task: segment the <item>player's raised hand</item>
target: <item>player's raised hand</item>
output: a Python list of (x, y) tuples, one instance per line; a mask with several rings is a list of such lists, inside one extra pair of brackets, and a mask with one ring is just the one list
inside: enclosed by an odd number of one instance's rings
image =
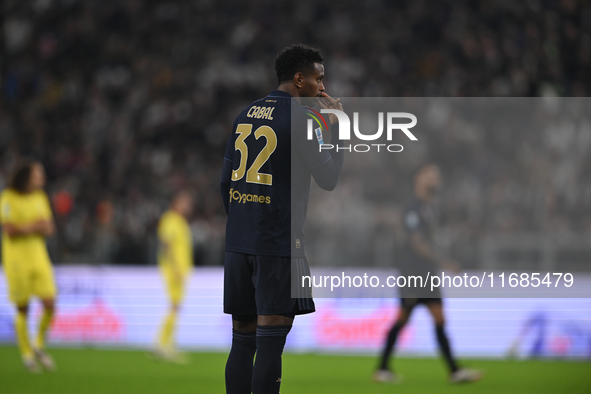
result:
[(320, 98), (319, 96), (318, 101), (321, 107), (327, 109), (332, 109), (343, 110), (342, 104), (340, 102), (340, 98), (336, 99), (333, 98), (323, 91)]
[[(333, 98), (324, 92), (322, 92), (322, 96), (318, 98), (318, 102), (321, 108), (328, 109), (334, 109), (338, 110), (343, 111), (343, 107), (340, 101), (340, 98), (336, 99)], [(334, 114), (330, 114), (329, 119), (331, 124), (338, 122), (338, 118)]]

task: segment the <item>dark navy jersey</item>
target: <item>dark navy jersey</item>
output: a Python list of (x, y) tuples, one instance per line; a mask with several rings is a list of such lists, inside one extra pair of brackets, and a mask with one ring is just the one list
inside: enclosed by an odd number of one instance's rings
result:
[(419, 233), (424, 241), (431, 246), (433, 246), (434, 216), (431, 206), (415, 197), (406, 208), (404, 214), (404, 224), (407, 234), (407, 239), (400, 267), (403, 274), (408, 275), (413, 274), (424, 275), (428, 272), (434, 273), (439, 270), (437, 264), (429, 259), (422, 256), (415, 251), (410, 240), (413, 233)]
[[(236, 119), (226, 149), (221, 184), (222, 195), (228, 218), (226, 229), (226, 251), (256, 255), (283, 256), (304, 256), (303, 226), (307, 209), (311, 174), (318, 181), (328, 180), (336, 185), (342, 164), (342, 151), (337, 154), (319, 150), (318, 139), (308, 140), (306, 132), (306, 109), (301, 106), (287, 93), (275, 90), (266, 97), (252, 103)], [(296, 118), (292, 120), (292, 112)]]

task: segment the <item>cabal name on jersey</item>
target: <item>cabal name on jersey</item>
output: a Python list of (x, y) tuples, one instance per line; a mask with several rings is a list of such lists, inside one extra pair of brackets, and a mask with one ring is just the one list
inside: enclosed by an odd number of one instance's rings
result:
[(273, 112), (275, 109), (275, 107), (269, 107), (261, 106), (263, 107), (256, 106), (252, 106), (254, 107), (251, 107), (246, 116), (250, 118), (262, 119), (273, 120), (273, 115), (272, 117)]

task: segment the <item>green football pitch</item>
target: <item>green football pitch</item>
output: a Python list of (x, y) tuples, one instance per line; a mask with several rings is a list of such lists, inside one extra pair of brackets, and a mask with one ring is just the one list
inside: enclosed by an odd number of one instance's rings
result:
[[(406, 393), (492, 393), (496, 394), (529, 393), (591, 393), (591, 362), (543, 361), (509, 361), (472, 359), (463, 361), (463, 365), (484, 370), (487, 375), (478, 383), (455, 385), (447, 383), (443, 362), (434, 358), (402, 358), (396, 360), (397, 371), (405, 378), (401, 384), (375, 384), (370, 379), (376, 360), (372, 357), (305, 354), (287, 354), (283, 358), (284, 371), (281, 394)], [(90, 394), (99, 393), (103, 394), (198, 393), (224, 393), (223, 373), (226, 357), (226, 353), (188, 353), (191, 362), (187, 365), (172, 365), (152, 360), (146, 352), (125, 350), (69, 349), (49, 349), (58, 364), (58, 372), (30, 375), (22, 367), (17, 349), (13, 346), (0, 346), (0, 393), (5, 394)]]

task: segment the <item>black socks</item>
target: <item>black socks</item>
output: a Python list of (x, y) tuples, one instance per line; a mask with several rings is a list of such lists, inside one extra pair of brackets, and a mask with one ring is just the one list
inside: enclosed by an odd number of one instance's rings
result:
[(437, 341), (439, 345), (440, 350), (445, 358), (448, 364), (451, 373), (457, 372), (458, 368), (456, 362), (451, 353), (449, 342), (446, 334), (445, 333), (443, 325), (436, 325), (436, 331)]
[(256, 332), (238, 332), (233, 330), (232, 347), (227, 362), (225, 372), (226, 394), (251, 394), (251, 388), (253, 372), (253, 361), (256, 350)]
[(381, 370), (388, 370), (388, 364), (398, 336), (400, 331), (405, 325), (397, 322), (391, 329), (389, 333), (387, 338), (387, 342), (383, 351), (379, 368)]
[(281, 359), (287, 336), (291, 328), (291, 325), (278, 325), (274, 326), (257, 326), (256, 337), (256, 359), (252, 376), (252, 394), (278, 394), (281, 382), (282, 363)]
[[(441, 352), (445, 359), (452, 374), (459, 369), (458, 368), (457, 364), (452, 354), (447, 336), (443, 325), (436, 325), (435, 328), (437, 341)], [(388, 370), (388, 363), (400, 331), (405, 326), (402, 324), (396, 323), (390, 331), (387, 338), (387, 342), (383, 351), (380, 362), (379, 369), (384, 370)]]

